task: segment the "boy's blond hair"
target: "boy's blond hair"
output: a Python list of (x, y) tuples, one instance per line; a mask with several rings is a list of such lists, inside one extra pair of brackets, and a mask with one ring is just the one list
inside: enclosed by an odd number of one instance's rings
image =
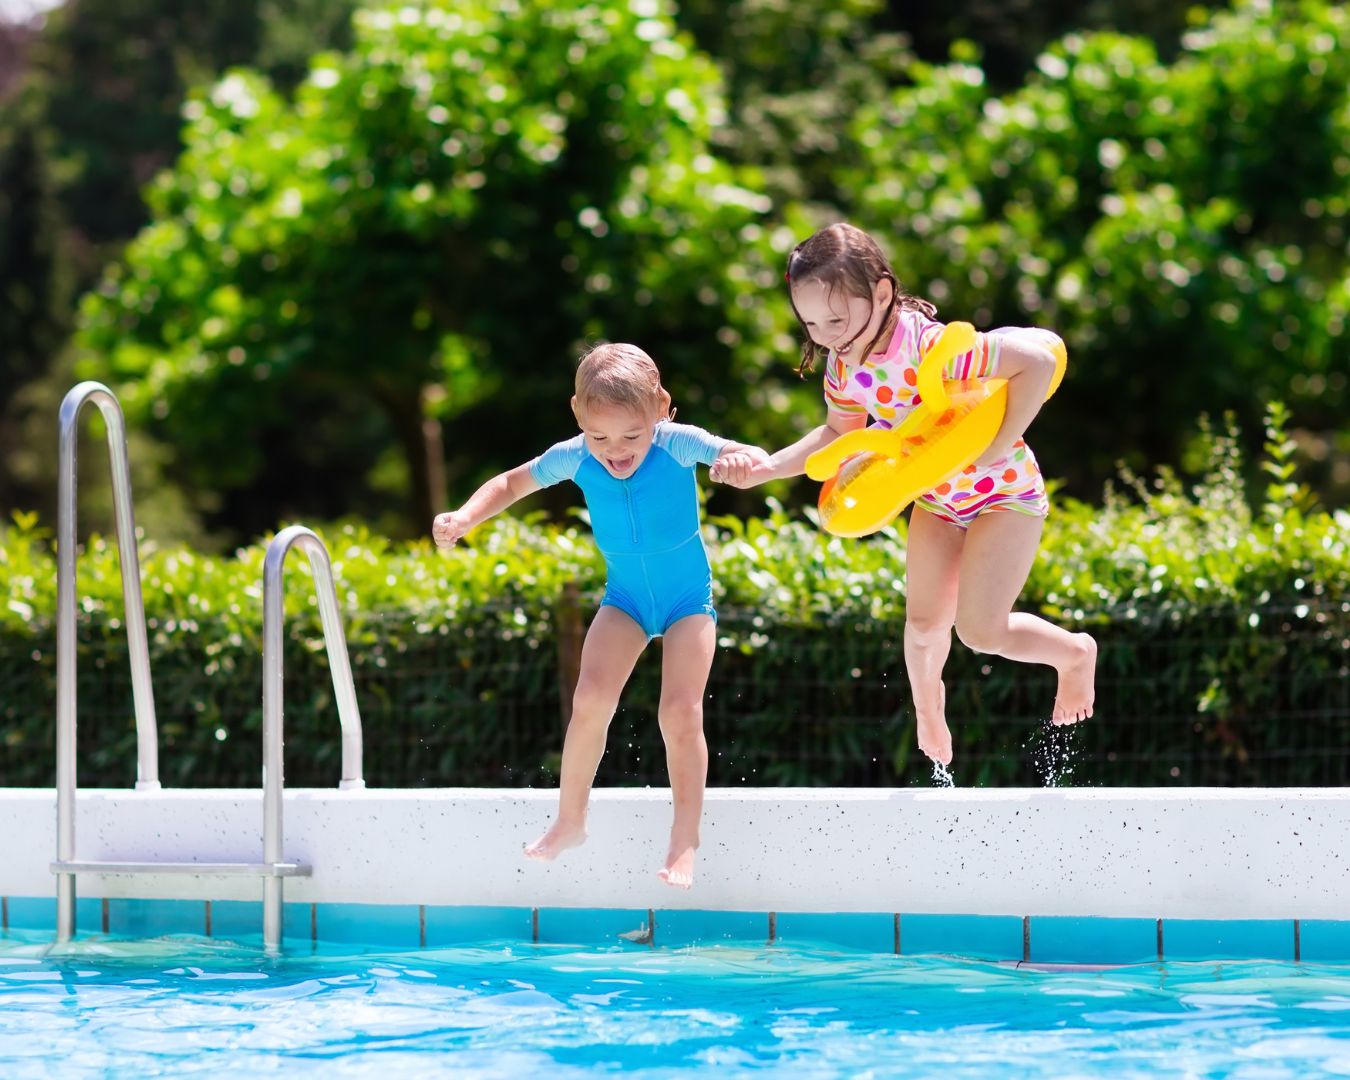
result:
[(654, 411), (670, 414), (670, 397), (661, 384), (660, 374), (652, 358), (643, 350), (635, 345), (623, 343), (605, 343), (593, 347), (582, 356), (576, 373), (574, 407), (581, 413), (597, 403), (615, 405), (645, 414)]

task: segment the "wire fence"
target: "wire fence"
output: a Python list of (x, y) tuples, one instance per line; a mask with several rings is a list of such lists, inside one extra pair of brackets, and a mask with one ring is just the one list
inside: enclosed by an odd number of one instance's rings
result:
[[(1342, 607), (1312, 612), (1299, 609), (1224, 610), (1180, 622), (1108, 623), (1095, 630), (1100, 644), (1095, 716), (1069, 729), (1047, 725), (1055, 692), (1054, 671), (972, 653), (955, 642), (946, 673), (947, 711), (955, 745), (954, 776), (959, 786), (1343, 786), (1350, 778), (1350, 615)], [(536, 617), (506, 607), (424, 633), (393, 633), (414, 623), (404, 613), (373, 614), (350, 628), (352, 661), (364, 726), (366, 779), (373, 786), (553, 786), (557, 774), (583, 618), (580, 606)], [(931, 765), (918, 753), (899, 624), (764, 627), (754, 612), (728, 611), (718, 624), (722, 644), (707, 688), (705, 718), (712, 786), (908, 786), (932, 784)], [(231, 649), (190, 636), (158, 637), (153, 659), (162, 780), (169, 787), (255, 786), (261, 780), (261, 657), (244, 645)], [(135, 736), (125, 639), (82, 626), (79, 641), (79, 779), (82, 786), (128, 786), (135, 778)], [(54, 657), (51, 640), (0, 641), (0, 710), (5, 746), (0, 785), (51, 786), (54, 774)], [(339, 727), (325, 657), (311, 637), (291, 636), (285, 661), (286, 782), (293, 786), (333, 786), (339, 777)], [(657, 640), (642, 658), (623, 696), (596, 782), (603, 786), (666, 786), (665, 761), (657, 720), (662, 648)]]

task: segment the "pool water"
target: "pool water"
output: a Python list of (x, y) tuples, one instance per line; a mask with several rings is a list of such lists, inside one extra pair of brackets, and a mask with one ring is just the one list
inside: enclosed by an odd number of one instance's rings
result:
[(1350, 967), (1256, 962), (1167, 963), (1094, 970), (750, 944), (690, 948), (523, 946), (517, 943), (411, 951), (362, 951), (320, 944), (314, 951), (268, 959), (257, 948), (186, 936), (134, 942), (103, 938), (79, 940), (58, 956), (48, 934), (20, 932), (0, 942), (0, 1077), (62, 1077), (322, 1074), (343, 1077), (568, 1077), (609, 1071), (647, 1077), (726, 1076), (1160, 1077), (1350, 1075)]

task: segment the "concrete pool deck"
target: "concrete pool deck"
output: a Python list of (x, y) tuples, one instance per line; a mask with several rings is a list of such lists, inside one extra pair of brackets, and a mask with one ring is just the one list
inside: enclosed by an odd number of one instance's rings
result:
[[(976, 915), (1199, 919), (1350, 919), (1350, 792), (1334, 789), (836, 789), (739, 788), (708, 791), (696, 885), (686, 893), (657, 881), (671, 819), (669, 792), (663, 789), (599, 789), (593, 799), (588, 843), (549, 865), (523, 859), (520, 848), (543, 831), (556, 809), (556, 791), (503, 789), (290, 789), (284, 794), (285, 858), (313, 866), (312, 876), (287, 880), (284, 899), (293, 903), (692, 910), (740, 912), (899, 912)], [(77, 796), (76, 855), (84, 860), (258, 861), (262, 848), (261, 790), (83, 790)], [(57, 815), (54, 789), (0, 789), (0, 897), (52, 897)], [(80, 898), (257, 900), (257, 879), (184, 875), (80, 876)]]

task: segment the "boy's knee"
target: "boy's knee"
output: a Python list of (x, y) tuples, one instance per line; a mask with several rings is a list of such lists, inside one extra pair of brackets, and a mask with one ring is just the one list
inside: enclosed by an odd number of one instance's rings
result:
[(703, 713), (702, 704), (700, 699), (688, 697), (662, 701), (659, 710), (659, 725), (666, 739), (691, 738), (702, 734)]
[(572, 717), (581, 719), (608, 722), (616, 707), (617, 703), (609, 692), (596, 684), (581, 680), (574, 691)]

